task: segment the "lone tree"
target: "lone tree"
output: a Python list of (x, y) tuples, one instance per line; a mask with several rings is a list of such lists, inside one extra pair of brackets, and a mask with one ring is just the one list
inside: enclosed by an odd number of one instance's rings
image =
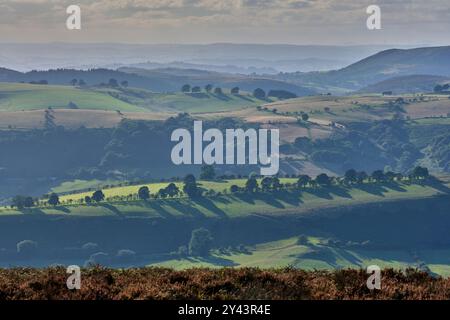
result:
[(429, 172), (427, 168), (425, 167), (424, 167), (419, 166), (415, 167), (412, 173), (413, 178), (420, 179), (425, 179), (429, 177)]
[(258, 88), (253, 91), (253, 96), (258, 99), (262, 100), (266, 98), (266, 94), (264, 90), (260, 88)]
[(372, 179), (377, 182), (381, 182), (385, 180), (385, 176), (382, 170), (377, 170), (373, 172), (371, 176)]
[(92, 200), (98, 203), (99, 202), (103, 201), (105, 198), (105, 196), (103, 192), (101, 191), (103, 190), (98, 190), (94, 192), (92, 196)]
[(90, 196), (85, 196), (84, 200), (87, 205), (88, 203), (88, 205), (92, 203), (92, 200)]
[(367, 179), (368, 179), (368, 176), (366, 172), (364, 171), (362, 171), (357, 173), (357, 177), (356, 178), (358, 183), (361, 184)]
[(201, 92), (201, 88), (198, 86), (194, 86), (196, 87), (193, 87), (191, 91), (193, 92), (191, 93), (200, 93)]
[(209, 255), (209, 250), (210, 252), (213, 240), (210, 231), (204, 228), (199, 228), (201, 229), (196, 229), (192, 231), (191, 238), (189, 244), (189, 254), (192, 256), (205, 256)]
[(357, 180), (357, 174), (356, 170), (352, 169), (348, 169), (345, 174), (345, 178), (346, 182), (351, 183), (349, 184), (356, 182)]
[(201, 168), (200, 179), (203, 180), (213, 180), (215, 177), (216, 176), (214, 168), (212, 165), (203, 165)]
[(54, 193), (52, 193), (49, 197), (48, 204), (53, 205), (51, 206), (56, 206), (60, 204), (60, 202), (58, 194)]
[(240, 89), (239, 87), (235, 87), (231, 89), (231, 94), (238, 95), (240, 93)]
[(266, 192), (271, 190), (272, 186), (272, 177), (264, 177), (261, 182), (261, 187), (262, 191)]
[(305, 121), (305, 122), (309, 120), (309, 115), (307, 113), (303, 113), (301, 116), (303, 121)]
[(247, 192), (253, 193), (257, 191), (258, 187), (258, 183), (255, 177), (253, 176), (250, 176), (246, 182), (246, 186), (245, 187)]
[(70, 82), (70, 83), (72, 86), (76, 86), (78, 82), (78, 80), (76, 79), (72, 79)]
[(129, 85), (128, 81), (125, 80), (121, 82), (121, 86), (125, 88), (127, 88)]
[(234, 194), (234, 193), (238, 193), (240, 190), (240, 188), (236, 185), (231, 185), (230, 188), (230, 192)]
[(150, 192), (148, 187), (146, 186), (141, 186), (138, 191), (138, 195), (139, 199), (144, 200), (148, 200), (150, 197)]
[(190, 92), (191, 90), (191, 86), (188, 84), (186, 84), (182, 86), (181, 91), (185, 93)]
[(118, 81), (116, 79), (112, 78), (110, 79), (109, 80), (108, 85), (111, 87), (119, 87)]
[(170, 183), (165, 189), (166, 192), (168, 196), (172, 198), (178, 195), (180, 192), (179, 188), (174, 183)]
[(215, 94), (218, 95), (222, 95), (223, 93), (222, 89), (220, 88), (215, 88), (214, 91)]
[(300, 175), (297, 182), (297, 186), (300, 188), (304, 188), (305, 187), (310, 183), (312, 179), (307, 175)]
[(183, 182), (184, 182), (183, 191), (189, 196), (187, 197), (194, 198), (198, 197), (201, 195), (201, 191), (198, 187), (195, 177), (191, 174), (190, 174), (186, 176)]
[(317, 184), (321, 186), (329, 186), (331, 184), (331, 180), (330, 177), (326, 174), (324, 173), (317, 175), (316, 179), (315, 179)]
[(68, 105), (68, 108), (71, 109), (79, 109), (78, 105), (71, 101), (70, 101)]
[(205, 91), (209, 93), (212, 91), (213, 87), (211, 84), (207, 84), (205, 87)]

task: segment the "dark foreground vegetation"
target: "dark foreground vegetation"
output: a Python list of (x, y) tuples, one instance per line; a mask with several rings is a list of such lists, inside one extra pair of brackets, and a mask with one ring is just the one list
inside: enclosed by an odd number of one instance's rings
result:
[(81, 290), (68, 290), (66, 286), (67, 275), (63, 267), (43, 269), (8, 269), (0, 271), (0, 300), (33, 299), (74, 299), (79, 300), (154, 299), (158, 300), (239, 299), (300, 300), (320, 299), (450, 299), (450, 279), (434, 278), (425, 273), (410, 269), (399, 271), (388, 269), (382, 271), (381, 290), (370, 291), (366, 285), (368, 276), (364, 270), (310, 271), (305, 271), (288, 268), (277, 270), (243, 269), (194, 269), (182, 271), (175, 271), (170, 269), (150, 268), (115, 270), (96, 267), (81, 271)]

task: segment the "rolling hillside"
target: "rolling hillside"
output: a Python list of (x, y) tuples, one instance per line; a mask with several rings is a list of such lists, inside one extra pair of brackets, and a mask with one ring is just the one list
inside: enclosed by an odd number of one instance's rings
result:
[(391, 92), (394, 94), (427, 93), (433, 92), (434, 87), (439, 84), (445, 84), (450, 82), (450, 77), (437, 76), (427, 75), (410, 75), (404, 76), (391, 78), (368, 86), (358, 91), (358, 92), (363, 93), (376, 93)]
[(238, 85), (243, 91), (252, 91), (257, 88), (261, 87), (265, 90), (285, 90), (290, 91), (300, 96), (314, 94), (314, 90), (308, 89), (292, 84), (277, 80), (261, 77), (229, 74), (197, 70), (190, 70), (169, 68), (165, 69), (149, 70), (134, 68), (122, 68), (118, 70), (104, 69), (77, 70), (73, 69), (61, 69), (41, 71), (32, 71), (23, 73), (12, 70), (0, 68), (0, 81), (5, 82), (37, 82), (45, 80), (52, 85), (68, 85), (73, 79), (82, 80), (88, 85), (95, 86), (104, 83), (108, 83), (110, 79), (115, 79), (120, 83), (123, 81), (127, 81), (130, 87), (140, 88), (155, 92), (179, 92), (182, 86), (185, 84), (197, 85), (203, 88), (206, 84), (212, 84), (217, 87), (221, 87), (230, 89)]
[(17, 83), (0, 83), (0, 111), (17, 111), (43, 109), (51, 108), (58, 109), (63, 108), (68, 110), (70, 101), (75, 104), (77, 108), (83, 109), (100, 110), (139, 112), (145, 111), (145, 109), (136, 106), (114, 98), (110, 95), (95, 91), (66, 86), (41, 85), (37, 85)]
[(445, 46), (441, 47), (430, 47), (411, 49), (393, 49), (382, 51), (341, 69), (327, 72), (319, 72), (284, 74), (277, 76), (278, 80), (289, 81), (299, 85), (327, 89), (336, 91), (351, 90), (358, 90), (370, 85), (392, 78), (411, 75), (425, 75), (442, 76), (446, 77), (450, 76), (450, 46)]
[(138, 75), (150, 79), (155, 79), (155, 81), (161, 79), (175, 83), (175, 87), (171, 87), (169, 91), (177, 91), (186, 83), (197, 86), (203, 87), (209, 83), (216, 87), (220, 87), (228, 89), (238, 86), (241, 90), (251, 92), (257, 88), (261, 88), (266, 91), (273, 90), (284, 90), (289, 91), (301, 96), (311, 95), (315, 93), (314, 90), (298, 86), (297, 85), (259, 76), (248, 76), (236, 74), (230, 74), (190, 69), (167, 68), (151, 70), (135, 68), (129, 68), (126, 67), (118, 69), (119, 71)]

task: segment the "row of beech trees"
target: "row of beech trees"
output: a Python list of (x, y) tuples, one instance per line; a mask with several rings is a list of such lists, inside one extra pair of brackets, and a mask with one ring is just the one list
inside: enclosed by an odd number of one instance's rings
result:
[[(115, 202), (146, 201), (152, 199), (164, 199), (188, 197), (190, 198), (209, 197), (219, 196), (223, 194), (266, 192), (275, 192), (285, 190), (298, 190), (308, 188), (324, 188), (334, 186), (342, 186), (349, 187), (360, 184), (368, 183), (405, 182), (413, 182), (427, 179), (429, 175), (428, 169), (420, 166), (415, 168), (409, 175), (405, 175), (388, 171), (376, 170), (369, 175), (363, 171), (357, 171), (353, 169), (348, 170), (343, 177), (331, 177), (324, 173), (320, 174), (314, 178), (307, 175), (300, 175), (295, 183), (282, 183), (279, 177), (264, 177), (260, 179), (255, 175), (251, 175), (247, 180), (244, 186), (233, 185), (228, 189), (224, 189), (221, 193), (214, 190), (207, 190), (200, 188), (194, 175), (190, 174), (185, 177), (181, 189), (173, 182), (153, 193), (147, 186), (142, 186), (137, 189), (137, 193), (110, 197), (106, 197), (102, 190), (98, 190), (86, 196), (82, 199), (74, 200), (72, 199), (61, 201), (58, 194), (54, 193), (50, 194), (46, 199), (33, 199), (32, 197), (18, 196), (14, 197), (11, 206), (19, 209), (37, 207), (84, 204), (89, 205), (104, 202)], [(214, 173), (207, 170), (202, 170), (202, 178), (214, 178)]]
[(376, 170), (370, 175), (363, 171), (357, 171), (353, 169), (348, 170), (343, 177), (331, 177), (324, 173), (320, 174), (315, 178), (305, 175), (300, 175), (295, 183), (289, 183), (283, 184), (278, 177), (263, 177), (259, 183), (255, 176), (249, 178), (243, 188), (236, 185), (230, 187), (230, 193), (241, 193), (243, 192), (252, 193), (260, 191), (265, 192), (287, 190), (310, 188), (324, 188), (332, 186), (351, 186), (360, 184), (369, 183), (406, 182), (413, 182), (429, 178), (429, 173), (427, 168), (418, 166), (408, 175), (404, 175), (400, 173), (395, 173), (391, 171), (385, 173), (381, 170)]

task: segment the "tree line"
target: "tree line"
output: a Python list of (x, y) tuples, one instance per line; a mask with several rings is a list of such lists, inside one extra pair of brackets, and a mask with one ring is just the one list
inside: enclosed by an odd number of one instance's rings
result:
[[(426, 167), (417, 166), (407, 175), (390, 171), (376, 170), (369, 175), (364, 171), (357, 171), (354, 169), (350, 169), (345, 172), (344, 176), (340, 177), (330, 176), (325, 173), (321, 173), (314, 178), (303, 174), (296, 176), (297, 179), (295, 183), (287, 183), (283, 184), (278, 176), (272, 176), (260, 177), (254, 174), (249, 175), (243, 187), (234, 184), (222, 192), (218, 192), (212, 189), (206, 190), (200, 187), (198, 182), (193, 174), (189, 174), (183, 179), (181, 188), (172, 182), (165, 187), (152, 194), (148, 186), (140, 186), (135, 194), (116, 196), (107, 198), (102, 190), (97, 190), (81, 199), (77, 200), (70, 199), (63, 202), (66, 204), (84, 204), (89, 205), (102, 202), (131, 201), (147, 201), (151, 199), (162, 199), (187, 197), (193, 199), (204, 197), (216, 196), (229, 193), (233, 194), (240, 193), (253, 193), (262, 192), (266, 193), (293, 190), (299, 190), (307, 188), (325, 188), (333, 186), (342, 186), (349, 187), (360, 184), (367, 183), (410, 182), (429, 179), (430, 175)], [(32, 197), (19, 195), (12, 199), (11, 208), (24, 209), (39, 206), (57, 206), (62, 204), (60, 197), (57, 193), (52, 193), (43, 199), (33, 199)], [(216, 177), (213, 166), (203, 166), (200, 176), (201, 180), (214, 180)], [(231, 180), (237, 178), (234, 176), (226, 177)]]

